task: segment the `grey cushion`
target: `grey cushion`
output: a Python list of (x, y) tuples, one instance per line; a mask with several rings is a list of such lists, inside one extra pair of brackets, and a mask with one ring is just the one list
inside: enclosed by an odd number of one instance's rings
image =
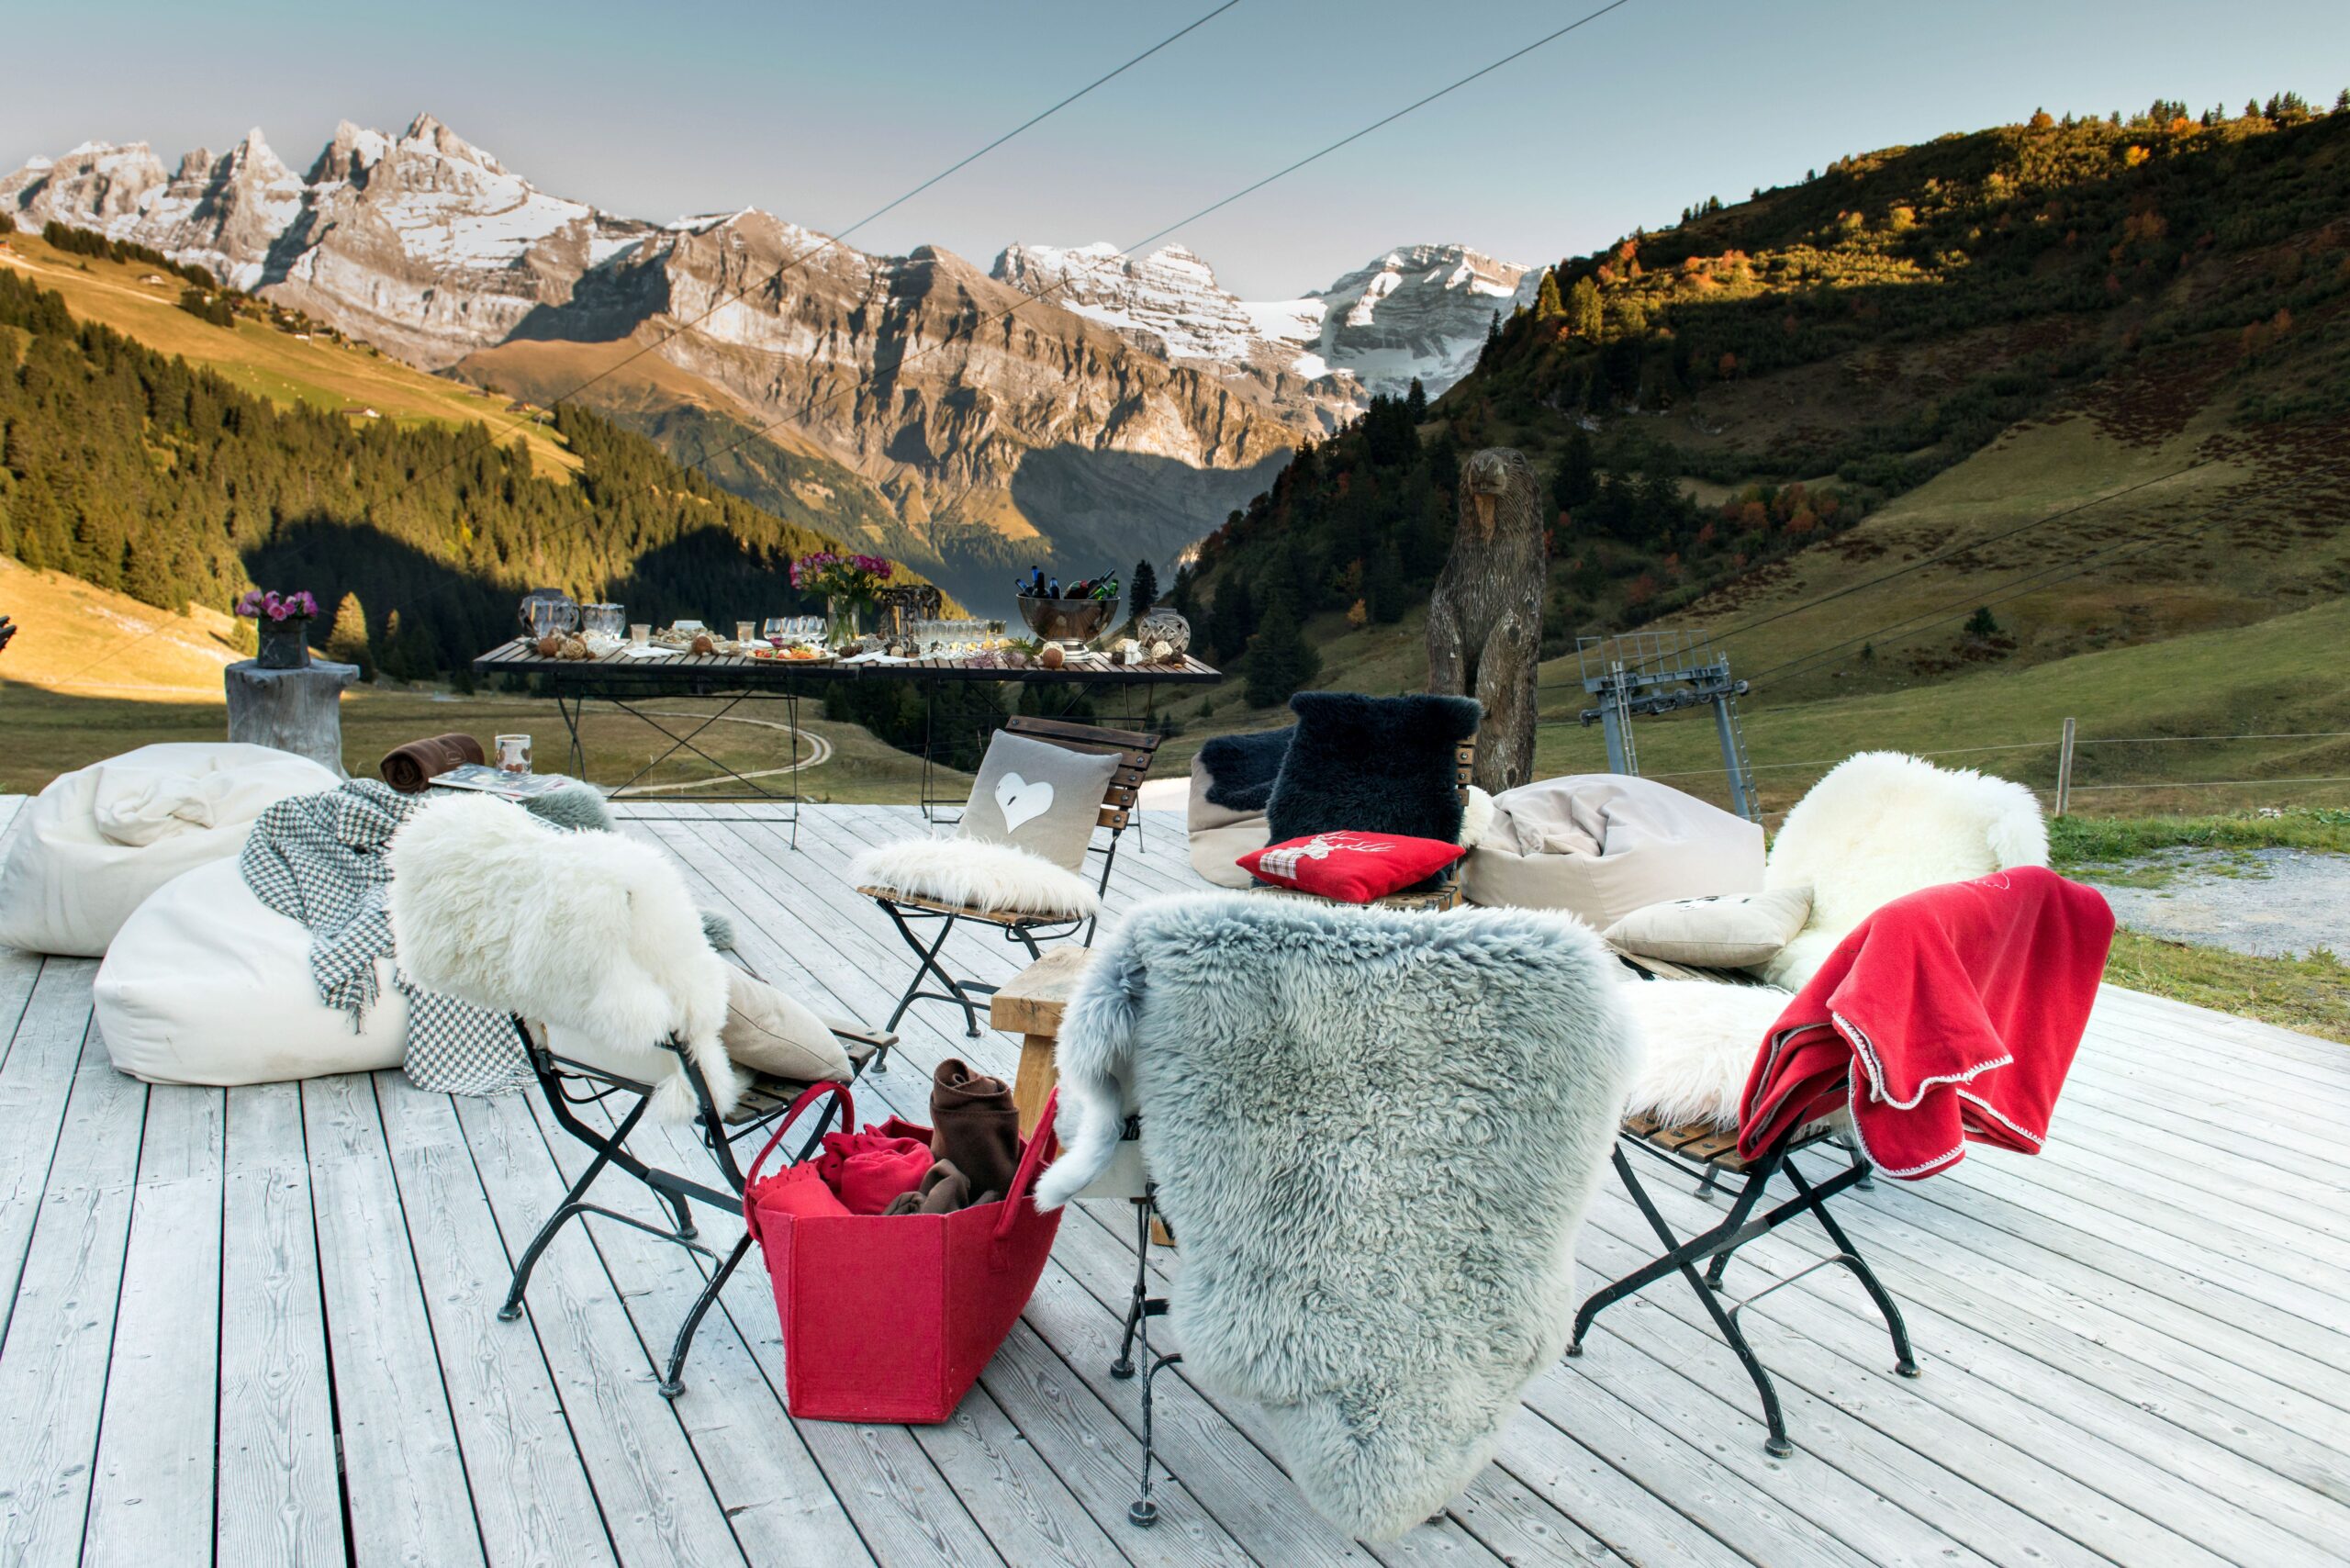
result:
[(1650, 904), (1627, 914), (1606, 932), (1606, 940), (1627, 951), (1679, 964), (1710, 968), (1742, 968), (1768, 962), (1803, 928), (1811, 905), (1811, 888), (1805, 886), (1753, 894), (1693, 898)]
[(783, 1079), (801, 1081), (849, 1080), (852, 1070), (840, 1041), (817, 1016), (789, 996), (746, 972), (730, 966), (728, 1015), (721, 1035), (728, 1055), (739, 1066)]
[(1119, 763), (1115, 755), (1082, 753), (1000, 730), (990, 740), (958, 831), (962, 838), (1012, 846), (1069, 870), (1080, 868), (1108, 788)]

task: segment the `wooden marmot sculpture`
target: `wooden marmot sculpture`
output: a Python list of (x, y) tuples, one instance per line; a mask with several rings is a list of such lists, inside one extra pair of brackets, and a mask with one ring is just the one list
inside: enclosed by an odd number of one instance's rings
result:
[(1476, 784), (1493, 794), (1530, 781), (1534, 757), (1541, 605), (1546, 572), (1544, 530), (1539, 491), (1528, 462), (1516, 450), (1494, 448), (1477, 451), (1463, 466), (1459, 489), (1459, 521), (1450, 555), (1435, 586), (1427, 622), (1431, 693), (1473, 696), (1483, 705), (1472, 776)]

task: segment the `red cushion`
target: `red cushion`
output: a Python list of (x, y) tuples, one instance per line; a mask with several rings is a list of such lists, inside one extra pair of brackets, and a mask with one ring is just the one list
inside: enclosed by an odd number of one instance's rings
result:
[(1237, 857), (1238, 865), (1268, 882), (1348, 902), (1366, 903), (1417, 883), (1457, 860), (1466, 852), (1457, 844), (1405, 835), (1336, 831), (1285, 841)]

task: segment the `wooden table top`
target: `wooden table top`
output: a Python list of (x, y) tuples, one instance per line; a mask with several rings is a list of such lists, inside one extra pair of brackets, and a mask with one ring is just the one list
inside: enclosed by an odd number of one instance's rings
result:
[(1102, 684), (1204, 684), (1221, 681), (1223, 673), (1189, 655), (1159, 664), (1117, 665), (1096, 652), (1076, 655), (1056, 670), (1032, 662), (1022, 668), (1006, 666), (995, 655), (889, 661), (790, 661), (723, 654), (636, 657), (622, 650), (590, 658), (571, 660), (541, 655), (526, 638), (517, 637), (476, 658), (472, 667), (476, 675), (525, 674), (577, 685), (658, 684), (682, 679), (699, 684), (772, 685), (793, 679), (917, 678)]
[(1057, 1036), (1065, 1008), (1078, 982), (1093, 956), (1089, 948), (1065, 943), (1051, 949), (996, 991), (990, 1002), (990, 1023), (995, 1029), (1029, 1036)]

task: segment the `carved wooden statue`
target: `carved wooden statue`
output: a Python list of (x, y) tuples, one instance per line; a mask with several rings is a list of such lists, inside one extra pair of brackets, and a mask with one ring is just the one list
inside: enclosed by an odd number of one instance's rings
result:
[(1516, 450), (1493, 448), (1473, 454), (1461, 469), (1459, 519), (1452, 552), (1435, 586), (1427, 617), (1430, 693), (1474, 696), (1484, 707), (1477, 741), (1473, 780), (1494, 794), (1530, 781), (1534, 758), (1541, 606), (1547, 567), (1540, 492), (1528, 461)]

